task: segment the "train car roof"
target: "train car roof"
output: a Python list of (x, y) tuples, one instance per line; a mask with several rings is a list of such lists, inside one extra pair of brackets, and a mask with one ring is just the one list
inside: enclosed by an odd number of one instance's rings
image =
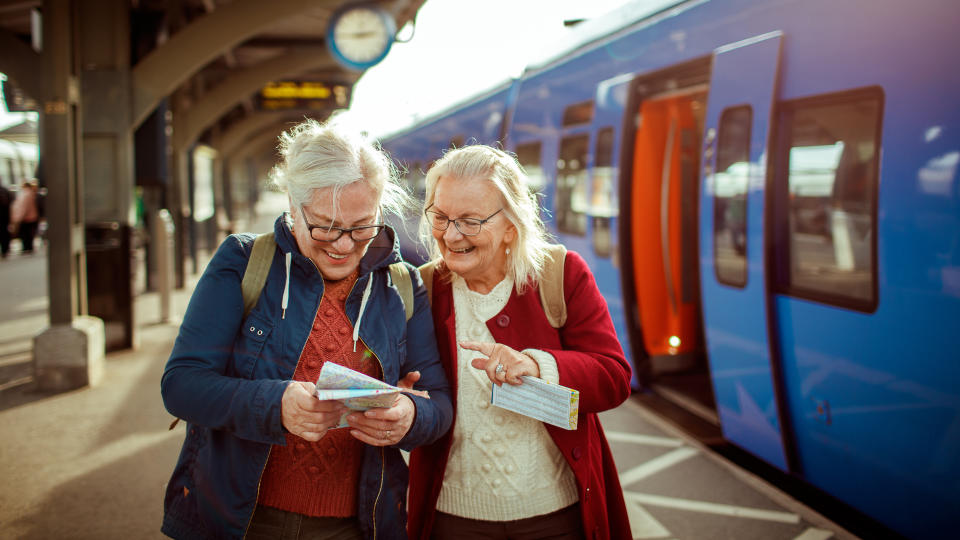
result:
[(498, 83), (492, 87), (463, 99), (450, 105), (419, 120), (408, 126), (379, 137), (380, 141), (385, 144), (389, 143), (393, 139), (395, 139), (425, 128), (441, 120), (455, 112), (464, 110), (494, 96), (499, 93), (509, 91), (510, 87), (515, 83), (516, 79), (510, 78)]
[(572, 27), (567, 34), (542, 48), (528, 63), (524, 73), (524, 77), (548, 68), (562, 60), (588, 52), (601, 45), (603, 41), (615, 39), (642, 26), (649, 26), (664, 18), (671, 17), (682, 11), (711, 0), (638, 0), (622, 6), (596, 18), (586, 20)]

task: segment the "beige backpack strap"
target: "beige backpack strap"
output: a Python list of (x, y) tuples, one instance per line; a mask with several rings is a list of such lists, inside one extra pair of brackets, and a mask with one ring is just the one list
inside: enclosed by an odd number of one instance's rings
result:
[(436, 269), (439, 264), (440, 260), (436, 260), (424, 264), (418, 268), (425, 287), (427, 292), (427, 296), (432, 306), (432, 296), (433, 276)]
[(389, 265), (389, 271), (391, 276), (391, 280), (398, 291), (404, 306), (406, 320), (409, 321), (412, 316), (414, 309), (414, 305), (413, 290), (410, 275), (402, 261)]
[(277, 244), (274, 237), (274, 232), (259, 235), (255, 240), (242, 280), (241, 287), (244, 304), (244, 319), (248, 316), (257, 303), (263, 288), (272, 263)]
[(566, 322), (567, 314), (564, 292), (564, 267), (566, 248), (562, 245), (556, 244), (547, 247), (544, 265), (544, 269), (539, 286), (540, 297), (544, 312), (551, 326), (555, 328), (562, 328)]

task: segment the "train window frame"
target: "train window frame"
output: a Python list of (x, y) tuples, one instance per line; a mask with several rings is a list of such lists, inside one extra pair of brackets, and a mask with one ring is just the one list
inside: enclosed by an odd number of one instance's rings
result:
[(561, 121), (561, 127), (565, 128), (575, 126), (588, 125), (592, 123), (595, 113), (594, 100), (591, 99), (569, 105), (564, 108)]
[[(590, 168), (588, 162), (590, 155), (591, 132), (584, 130), (576, 130), (561, 136), (558, 141), (558, 148), (553, 190), (553, 219), (558, 233), (568, 235), (585, 238), (587, 234), (588, 209), (586, 200), (582, 201), (582, 210), (576, 210), (575, 205), (575, 198), (578, 188), (582, 189), (583, 200), (587, 197), (589, 186), (589, 178)], [(583, 139), (583, 161), (578, 170), (582, 172), (582, 176), (577, 184), (570, 189), (570, 197), (561, 197), (561, 176), (567, 167), (562, 166), (565, 144), (569, 144), (576, 139)], [(582, 219), (582, 228), (567, 227), (567, 214), (576, 214), (580, 216), (576, 220), (578, 224)], [(561, 208), (561, 201), (566, 201), (570, 203)]]
[(738, 269), (742, 276), (742, 280), (735, 280), (723, 275), (720, 271), (720, 265), (718, 259), (717, 239), (721, 232), (717, 227), (718, 200), (716, 183), (717, 175), (721, 173), (719, 159), (728, 137), (723, 129), (726, 121), (734, 114), (746, 111), (747, 115), (745, 136), (741, 142), (745, 142), (745, 156), (746, 162), (750, 167), (750, 154), (754, 113), (752, 106), (744, 104), (724, 108), (721, 112), (717, 126), (717, 140), (713, 173), (712, 205), (713, 211), (712, 237), (713, 263), (714, 277), (721, 284), (741, 289), (745, 288), (749, 279), (749, 269), (747, 245), (747, 225), (749, 204), (749, 168), (745, 173), (745, 182), (742, 205), (743, 205), (743, 252), (740, 258), (742, 263)]
[[(779, 294), (864, 313), (874, 313), (879, 305), (878, 244), (878, 207), (885, 95), (881, 86), (871, 86), (829, 93), (778, 102), (776, 108), (775, 157), (772, 190), (774, 239), (772, 252), (774, 271), (774, 290)], [(864, 266), (870, 277), (869, 298), (861, 298), (832, 291), (797, 285), (792, 281), (791, 272), (794, 259), (790, 214), (792, 208), (790, 198), (790, 156), (792, 147), (793, 123), (797, 111), (833, 106), (851, 106), (862, 105), (870, 102), (875, 106), (872, 135), (873, 149), (871, 158), (865, 163), (869, 174), (865, 175), (864, 185), (870, 192), (867, 202), (869, 208), (865, 215), (869, 216), (869, 264)]]
[[(543, 141), (536, 139), (517, 144), (513, 152), (517, 160), (527, 177), (527, 187), (533, 193), (542, 196), (545, 192), (548, 183), (543, 164)], [(532, 173), (530, 165), (535, 164), (539, 170), (536, 174)], [(528, 160), (527, 157), (536, 154), (536, 160)]]
[[(611, 258), (615, 250), (614, 240), (613, 221), (619, 214), (619, 204), (616, 178), (617, 170), (613, 157), (616, 144), (616, 129), (611, 125), (603, 125), (596, 130), (593, 139), (594, 159), (588, 175), (588, 194), (589, 200), (587, 214), (591, 232), (590, 241), (594, 254), (602, 258)], [(598, 172), (601, 167), (607, 167), (607, 195), (610, 199), (604, 205), (598, 204), (598, 197), (602, 197), (603, 193), (598, 193)], [(605, 239), (599, 231), (604, 231)]]

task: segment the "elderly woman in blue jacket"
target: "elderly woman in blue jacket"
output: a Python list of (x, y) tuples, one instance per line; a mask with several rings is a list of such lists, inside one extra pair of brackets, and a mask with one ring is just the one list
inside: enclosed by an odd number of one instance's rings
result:
[[(274, 171), (274, 180), (289, 194), (290, 210), (274, 222), (276, 248), (266, 281), (254, 308), (245, 316), (241, 284), (255, 237), (249, 234), (233, 234), (221, 244), (195, 289), (162, 378), (162, 394), (167, 411), (187, 421), (186, 438), (166, 493), (162, 531), (173, 538), (405, 538), (407, 469), (399, 450), (434, 442), (447, 431), (453, 418), (449, 389), (438, 355), (427, 297), (416, 270), (404, 265), (414, 284), (413, 314), (407, 319), (403, 298), (390, 278), (388, 266), (400, 260), (395, 233), (382, 222), (385, 209), (397, 209), (405, 194), (393, 181), (389, 159), (369, 142), (336, 125), (307, 120), (281, 136), (282, 161)], [(392, 384), (418, 378), (417, 389), (429, 391), (429, 399), (413, 393), (400, 394), (391, 407), (349, 413), (340, 401), (322, 401), (314, 396), (315, 384), (324, 362), (334, 362)], [(347, 412), (348, 427), (335, 428)]]

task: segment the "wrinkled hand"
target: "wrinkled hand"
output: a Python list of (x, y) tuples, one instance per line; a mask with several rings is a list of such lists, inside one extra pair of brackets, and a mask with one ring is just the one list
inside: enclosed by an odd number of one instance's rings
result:
[(372, 408), (362, 412), (353, 412), (347, 416), (347, 421), (352, 428), (351, 435), (362, 442), (375, 446), (388, 446), (396, 444), (406, 435), (413, 423), (416, 411), (412, 399), (401, 393), (397, 397), (393, 405), (388, 408)]
[(349, 410), (341, 402), (333, 400), (323, 401), (317, 399), (314, 395), (315, 386), (312, 382), (294, 381), (287, 386), (282, 397), (281, 406), (282, 425), (291, 433), (311, 442), (319, 441), (329, 429), (337, 425), (342, 415)]
[(409, 393), (415, 394), (421, 397), (429, 399), (429, 393), (425, 390), (414, 390), (413, 387), (418, 380), (422, 377), (419, 371), (413, 371), (406, 374), (397, 384), (397, 386), (405, 390)]
[[(500, 385), (504, 382), (514, 385), (522, 384), (521, 377), (527, 375), (539, 378), (540, 374), (539, 365), (532, 358), (517, 351), (508, 346), (498, 343), (463, 341), (458, 344), (465, 349), (476, 351), (488, 357), (486, 358), (476, 358), (470, 363), (474, 368), (486, 371), (489, 378), (494, 384)], [(503, 369), (497, 372), (497, 365), (502, 365)]]

